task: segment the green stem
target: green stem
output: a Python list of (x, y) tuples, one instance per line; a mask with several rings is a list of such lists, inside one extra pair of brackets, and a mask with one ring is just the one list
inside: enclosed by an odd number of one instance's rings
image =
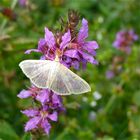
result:
[(11, 5), (11, 6), (12, 11), (15, 7), (18, 1), (19, 0), (13, 0), (12, 4)]
[(114, 102), (116, 98), (116, 95), (114, 93), (110, 98), (108, 102), (105, 107), (104, 112), (105, 113), (107, 113), (111, 107)]
[(37, 140), (37, 138), (35, 134), (31, 134), (31, 136), (30, 140)]

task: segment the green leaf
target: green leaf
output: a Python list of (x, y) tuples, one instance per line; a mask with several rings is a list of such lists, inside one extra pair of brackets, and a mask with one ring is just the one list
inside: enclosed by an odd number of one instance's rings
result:
[(5, 121), (0, 121), (0, 139), (5, 140), (19, 140), (19, 139), (16, 133), (10, 125), (11, 124), (9, 124)]
[(29, 133), (25, 133), (22, 138), (22, 140), (30, 140), (31, 139), (31, 135)]

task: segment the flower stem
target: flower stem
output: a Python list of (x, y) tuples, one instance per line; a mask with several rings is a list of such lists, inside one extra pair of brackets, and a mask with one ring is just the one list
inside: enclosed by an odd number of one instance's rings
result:
[(116, 95), (114, 93), (110, 98), (108, 102), (105, 107), (104, 112), (105, 113), (107, 113), (111, 107), (114, 102), (116, 98)]
[(37, 139), (36, 135), (32, 134), (31, 135), (31, 139), (29, 140), (37, 140)]

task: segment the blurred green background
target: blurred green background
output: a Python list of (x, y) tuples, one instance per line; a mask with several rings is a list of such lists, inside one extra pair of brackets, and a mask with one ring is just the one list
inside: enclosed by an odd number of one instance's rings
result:
[[(97, 51), (97, 59), (99, 62), (99, 66), (92, 66), (90, 63), (85, 71), (80, 70), (77, 73), (91, 84), (92, 89), (91, 93), (76, 96), (72, 95), (72, 96), (63, 97), (64, 101), (64, 105), (67, 109), (66, 113), (59, 116), (59, 121), (53, 124), (49, 138), (46, 135), (39, 139), (62, 140), (136, 140), (140, 140), (140, 46), (139, 41), (133, 44), (131, 55), (126, 55), (113, 48), (112, 44), (115, 39), (115, 36), (118, 31), (122, 29), (128, 29), (133, 28), (138, 35), (140, 34), (140, 2), (137, 0), (28, 0), (28, 6), (24, 7), (20, 6), (17, 0), (0, 0), (0, 10), (4, 8), (10, 7), (16, 15), (16, 20), (9, 19), (0, 12), (0, 140), (30, 140), (30, 133), (24, 134), (24, 123), (28, 120), (24, 115), (20, 113), (20, 110), (32, 105), (28, 100), (21, 100), (16, 96), (21, 90), (27, 88), (30, 84), (28, 79), (22, 73), (18, 66), (19, 62), (25, 59), (38, 59), (39, 57), (38, 53), (33, 53), (30, 55), (25, 55), (24, 51), (31, 48), (36, 48), (39, 38), (44, 37), (44, 26), (55, 29), (59, 27), (58, 19), (61, 17), (67, 16), (68, 9), (72, 9), (76, 10), (80, 13), (81, 17), (85, 17), (89, 22), (89, 40), (96, 40), (99, 44), (100, 47)], [(125, 58), (125, 62), (121, 64), (123, 69), (121, 73), (112, 79), (108, 80), (105, 75), (106, 72), (112, 64), (112, 60), (114, 56), (122, 56)]]

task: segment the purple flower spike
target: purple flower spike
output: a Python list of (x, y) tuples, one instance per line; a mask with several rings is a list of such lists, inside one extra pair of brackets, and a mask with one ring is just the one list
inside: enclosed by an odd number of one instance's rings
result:
[(57, 111), (55, 111), (51, 113), (49, 113), (49, 109), (50, 110), (48, 107), (44, 106), (43, 106), (37, 110), (33, 109), (27, 110), (22, 111), (22, 113), (31, 118), (30, 119), (27, 123), (26, 122), (25, 129), (26, 132), (31, 130), (39, 128), (37, 129), (43, 129), (46, 134), (50, 134), (49, 133), (51, 126), (49, 122), (50, 120), (53, 121), (57, 121), (58, 117), (58, 115)]
[(87, 63), (88, 62), (94, 64), (98, 64), (97, 60), (94, 59), (94, 56), (96, 56), (96, 54), (95, 50), (99, 48), (99, 47), (96, 41), (85, 41), (85, 40), (88, 36), (88, 23), (86, 19), (83, 19), (82, 22), (82, 27), (81, 27), (76, 40), (70, 44), (71, 49), (66, 50), (64, 53), (64, 55), (73, 59), (72, 64), (71, 62), (71, 66), (74, 66), (75, 69), (78, 69), (80, 65), (79, 63), (78, 65), (78, 61), (80, 63), (81, 61), (84, 65), (85, 68)]
[(58, 119), (58, 113), (62, 111), (65, 111), (65, 107), (64, 109), (62, 102), (62, 98), (58, 95), (53, 92), (53, 91), (46, 89), (40, 89), (34, 86), (33, 86), (27, 90), (23, 90), (19, 93), (18, 97), (23, 98), (25, 98), (32, 97), (34, 102), (36, 100), (40, 102), (40, 107), (32, 108), (21, 111), (24, 114), (28, 117), (29, 117), (29, 121), (27, 122), (25, 126), (25, 130), (26, 132), (32, 130), (39, 129), (43, 129), (46, 134), (49, 134), (51, 127), (50, 121), (57, 121)]
[(116, 36), (116, 40), (114, 41), (113, 46), (119, 50), (124, 52), (128, 54), (130, 54), (131, 50), (131, 47), (134, 41), (135, 41), (139, 38), (138, 37), (134, 32), (133, 30), (121, 30), (123, 31), (119, 31)]
[[(32, 52), (39, 52), (41, 55), (40, 59), (45, 60), (49, 60), (54, 61), (56, 57), (60, 60), (58, 61), (68, 68), (73, 67), (78, 70), (79, 69), (81, 64), (82, 64), (82, 68), (85, 69), (88, 62), (92, 64), (98, 64), (98, 60), (95, 60), (96, 53), (96, 49), (100, 48), (99, 47), (96, 41), (86, 41), (86, 40), (88, 36), (88, 22), (86, 19), (82, 19), (82, 24), (78, 34), (77, 33), (77, 28), (76, 30), (77, 25), (73, 21), (71, 25), (70, 22), (70, 18), (68, 22), (69, 25), (65, 28), (66, 32), (58, 32), (54, 35), (46, 26), (45, 30), (45, 34), (43, 39), (42, 37), (38, 42), (38, 48), (36, 49), (32, 49), (28, 50), (24, 53), (29, 54)], [(55, 94), (54, 92), (49, 89), (43, 89), (32, 86), (27, 90), (22, 90), (17, 96), (20, 98), (26, 98), (30, 97), (34, 103), (35, 106), (32, 108), (21, 111), (21, 112), (29, 118), (29, 120), (25, 125), (25, 131), (31, 131), (31, 130), (35, 131), (39, 129), (39, 130), (43, 130), (47, 135), (49, 135), (51, 127), (51, 123), (52, 121), (57, 122), (59, 113), (66, 111), (62, 103), (62, 99), (60, 95)]]
[(41, 52), (43, 54), (40, 59), (45, 60), (45, 59), (54, 61), (53, 60), (56, 58), (56, 54), (59, 57), (60, 61), (60, 63), (64, 64), (67, 67), (75, 67), (73, 68), (78, 69), (80, 68), (80, 63), (85, 66), (83, 66), (85, 69), (87, 62), (94, 64), (98, 64), (97, 60), (95, 60), (96, 52), (95, 50), (99, 48), (99, 47), (96, 41), (88, 41), (84, 40), (88, 37), (88, 22), (87, 20), (83, 18), (82, 23), (82, 25), (77, 36), (75, 38), (71, 38), (71, 31), (69, 28), (62, 36), (61, 32), (59, 35), (59, 33), (54, 37), (53, 33), (47, 28), (45, 28), (45, 37), (40, 39), (38, 43), (38, 47), (37, 51), (36, 49), (27, 50), (26, 53), (28, 54), (33, 51), (37, 52)]

